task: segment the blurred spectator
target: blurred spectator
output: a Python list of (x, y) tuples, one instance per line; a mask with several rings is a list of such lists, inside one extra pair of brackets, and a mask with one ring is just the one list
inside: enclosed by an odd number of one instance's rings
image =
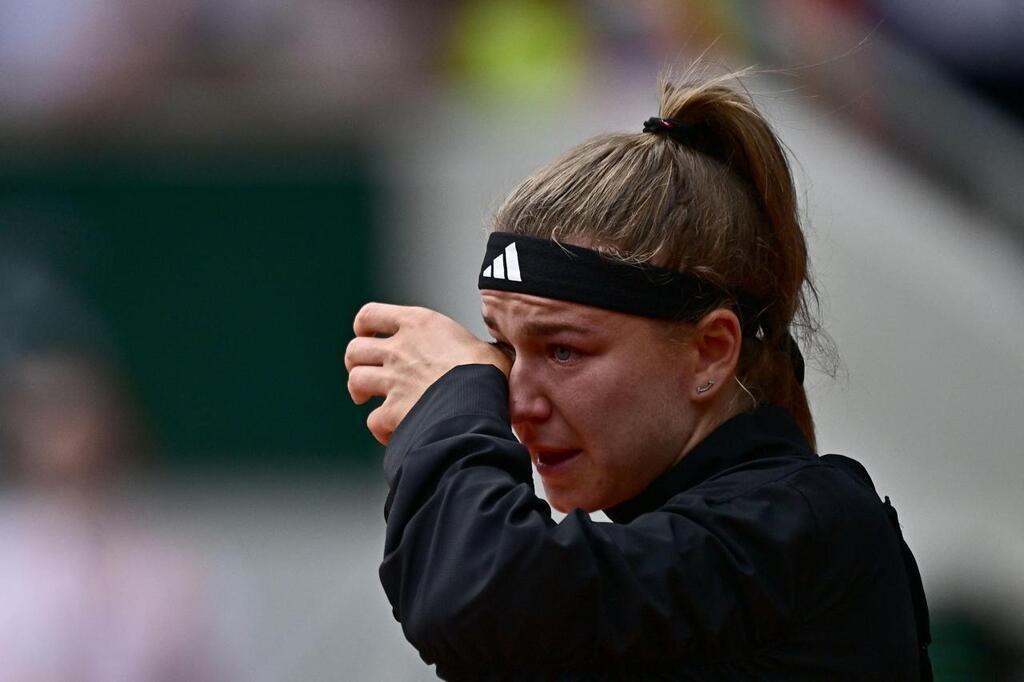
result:
[(190, 0), (164, 3), (142, 3), (118, 0), (0, 0), (0, 96), (4, 104), (0, 114), (43, 125), (68, 121), (84, 122), (109, 113), (148, 84), (153, 74), (166, 62)]
[(574, 3), (545, 0), (479, 0), (463, 3), (453, 17), (451, 57), (458, 83), (506, 106), (513, 103), (528, 107), (537, 101), (570, 97), (578, 90), (586, 59), (586, 20)]
[[(419, 82), (430, 65), (446, 13), (447, 0), (411, 4), (388, 0), (285, 0), (169, 0), (158, 3), (142, 3), (129, 0), (0, 0), (0, 126), (44, 131), (55, 128), (76, 132), (134, 122), (140, 117), (173, 115), (175, 111), (203, 111), (233, 102), (260, 122), (272, 114), (254, 112), (240, 102), (257, 96), (261, 109), (275, 110), (281, 97), (294, 108), (352, 107), (365, 100), (383, 101)], [(198, 124), (186, 116), (188, 127)]]
[(887, 30), (952, 72), (975, 90), (1014, 114), (1019, 119), (1024, 120), (1024, 14), (1024, 4), (1018, 0), (976, 0), (966, 3), (955, 0), (873, 0), (874, 9), (884, 21)]
[[(119, 474), (143, 444), (139, 421), (112, 364), (91, 352), (73, 349), (89, 345), (75, 324), (88, 316), (72, 314), (68, 296), (43, 269), (8, 257), (0, 266), (0, 312), (0, 434), (0, 450), (5, 476), (0, 505), (0, 651), (4, 679), (45, 682), (129, 680), (151, 682), (215, 680), (207, 617), (204, 613), (202, 568), (192, 555), (139, 520), (137, 510), (123, 501)], [(59, 329), (70, 321), (66, 336)]]
[(60, 351), (30, 354), (6, 367), (0, 382), (0, 443), (11, 482), (25, 488), (40, 491), (62, 488), (87, 493), (99, 493), (129, 453), (139, 452), (141, 434), (131, 406), (109, 367), (87, 356)]

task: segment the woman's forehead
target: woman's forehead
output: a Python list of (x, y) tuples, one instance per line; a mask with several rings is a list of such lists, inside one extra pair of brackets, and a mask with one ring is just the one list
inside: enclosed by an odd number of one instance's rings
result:
[(597, 331), (624, 321), (618, 319), (632, 317), (624, 314), (576, 303), (526, 294), (494, 290), (481, 290), (481, 296), (483, 317), (489, 327), (509, 333), (514, 329), (540, 325), (571, 325), (586, 330)]

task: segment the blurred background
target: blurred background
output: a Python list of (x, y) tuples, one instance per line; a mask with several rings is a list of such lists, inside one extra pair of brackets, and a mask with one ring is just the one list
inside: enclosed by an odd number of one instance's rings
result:
[(362, 427), (368, 409), (348, 403), (342, 355), (357, 307), (371, 298), (436, 307), (482, 334), (475, 283), (489, 217), (505, 194), (530, 171), (595, 132), (637, 130), (656, 110), (656, 73), (700, 55), (719, 68), (760, 67), (745, 83), (792, 152), (825, 320), (844, 363), (838, 378), (812, 371), (807, 381), (822, 449), (859, 458), (900, 511), (905, 534), (919, 561), (932, 610), (937, 680), (1024, 680), (1024, 345), (1024, 5), (1018, 0), (724, 0), (717, 2), (578, 0), (163, 0), (0, 0), (0, 659), (9, 680), (271, 681), (436, 679), (403, 638), (375, 576), (383, 545), (381, 449)]

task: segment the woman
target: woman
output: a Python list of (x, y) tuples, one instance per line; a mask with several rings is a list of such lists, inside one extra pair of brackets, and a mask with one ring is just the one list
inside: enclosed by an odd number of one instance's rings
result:
[[(803, 360), (789, 329), (814, 330), (805, 296), (814, 294), (788, 163), (776, 137), (751, 103), (718, 80), (662, 88), (661, 116), (647, 120), (641, 133), (600, 136), (572, 150), (523, 182), (499, 209), (479, 277), (484, 319), (495, 341), (488, 345), (448, 318), (426, 309), (368, 303), (357, 316), (345, 358), (354, 402), (385, 397), (368, 418), (368, 428), (387, 448), (384, 465), (390, 491), (386, 504), (387, 532), (380, 578), (407, 637), (444, 679), (800, 679), (915, 680), (929, 677), (927, 611), (919, 576), (888, 501), (881, 503), (863, 467), (839, 455), (816, 456), (814, 427), (803, 386)], [(557, 525), (531, 487), (531, 460), (541, 477), (550, 505), (568, 515)], [(613, 524), (593, 522), (585, 512), (604, 509)]]

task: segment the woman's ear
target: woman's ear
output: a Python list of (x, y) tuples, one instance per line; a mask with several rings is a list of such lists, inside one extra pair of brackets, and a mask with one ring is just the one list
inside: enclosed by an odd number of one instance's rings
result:
[(702, 401), (711, 400), (736, 372), (742, 341), (742, 330), (737, 316), (733, 311), (723, 308), (718, 308), (705, 315), (696, 325), (690, 337), (690, 342), (696, 354), (691, 390), (691, 399)]

